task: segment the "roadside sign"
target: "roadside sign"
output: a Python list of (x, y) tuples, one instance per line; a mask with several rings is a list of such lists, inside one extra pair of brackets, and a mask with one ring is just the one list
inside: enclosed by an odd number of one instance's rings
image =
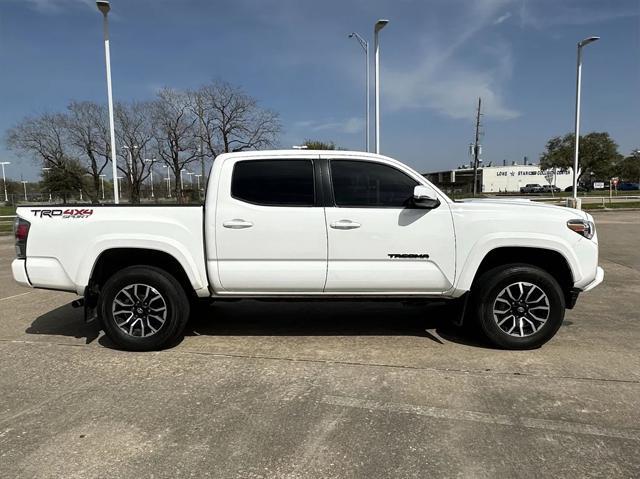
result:
[(594, 182), (593, 184), (593, 188), (596, 189), (604, 189), (605, 187), (605, 183), (603, 182)]
[(555, 171), (550, 169), (545, 171), (545, 178), (549, 184), (550, 185), (552, 185), (554, 181), (555, 175)]
[(611, 183), (612, 183), (614, 187), (618, 187), (617, 186), (619, 182), (619, 178), (617, 177), (615, 177), (611, 179)]

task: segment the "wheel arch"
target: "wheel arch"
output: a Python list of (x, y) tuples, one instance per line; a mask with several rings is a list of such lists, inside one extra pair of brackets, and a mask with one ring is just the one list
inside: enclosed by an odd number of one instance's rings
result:
[(565, 296), (565, 303), (568, 308), (572, 308), (574, 301), (572, 294), (574, 279), (572, 271), (569, 263), (563, 254), (555, 250), (542, 248), (523, 246), (525, 247), (498, 247), (491, 250), (485, 255), (475, 272), (471, 285), (472, 291), (477, 281), (485, 272), (498, 266), (510, 264), (526, 264), (538, 267), (547, 272), (558, 282)]
[(158, 250), (141, 248), (118, 247), (104, 250), (97, 258), (93, 266), (90, 276), (89, 283), (90, 287), (98, 287), (98, 289), (106, 282), (108, 278), (118, 271), (129, 266), (152, 266), (163, 270), (170, 274), (181, 284), (188, 296), (196, 297), (196, 292), (190, 279), (182, 264), (173, 256), (166, 252)]

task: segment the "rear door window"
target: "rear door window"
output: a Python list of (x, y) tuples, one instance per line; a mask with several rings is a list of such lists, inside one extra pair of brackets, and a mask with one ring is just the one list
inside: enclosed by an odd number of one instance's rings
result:
[(249, 203), (267, 206), (314, 206), (315, 202), (314, 170), (312, 160), (297, 159), (277, 160), (251, 160), (239, 161), (235, 164), (232, 176), (231, 193), (233, 198)]

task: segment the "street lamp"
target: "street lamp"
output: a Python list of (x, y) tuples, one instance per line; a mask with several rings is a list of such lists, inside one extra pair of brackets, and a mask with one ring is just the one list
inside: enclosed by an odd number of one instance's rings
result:
[(152, 199), (154, 198), (153, 169), (153, 165), (156, 160), (155, 158), (153, 159), (144, 159), (144, 162), (150, 163), (149, 167), (150, 171), (151, 193), (151, 197)]
[(7, 165), (12, 164), (9, 162), (4, 161), (6, 162), (0, 162), (2, 169), (3, 184), (4, 188), (5, 202), (8, 203), (8, 198), (6, 181), (5, 170), (5, 165)]
[(577, 183), (579, 163), (579, 134), (581, 87), (582, 54), (582, 48), (587, 45), (600, 39), (598, 36), (591, 36), (577, 43), (577, 60), (576, 83), (576, 95), (575, 118), (575, 142), (574, 153), (573, 176), (573, 206), (578, 207), (577, 192)]
[(101, 174), (99, 176), (101, 181), (102, 199), (104, 202), (105, 198), (104, 179), (107, 176), (103, 174)]
[(119, 205), (119, 187), (117, 179), (117, 158), (115, 144), (115, 137), (114, 114), (112, 92), (110, 54), (108, 20), (108, 13), (110, 9), (109, 1), (105, 0), (98, 0), (96, 3), (98, 9), (103, 15), (103, 25), (105, 52), (106, 75), (107, 81), (108, 104), (109, 116), (110, 138), (110, 149), (112, 165), (112, 170), (114, 189), (114, 203)]
[(363, 49), (365, 53), (366, 79), (366, 90), (365, 94), (366, 114), (366, 136), (365, 134), (366, 142), (366, 151), (369, 152), (370, 150), (370, 137), (369, 139), (370, 131), (370, 83), (369, 76), (370, 78), (369, 57), (369, 46), (368, 42), (363, 39), (357, 32), (353, 32), (347, 36), (350, 38), (355, 38), (359, 43)]
[(374, 45), (375, 67), (375, 139), (376, 147), (375, 151), (378, 155), (380, 152), (380, 103), (379, 98), (380, 90), (379, 67), (379, 32), (388, 24), (389, 20), (385, 19), (380, 19), (375, 23), (374, 30)]

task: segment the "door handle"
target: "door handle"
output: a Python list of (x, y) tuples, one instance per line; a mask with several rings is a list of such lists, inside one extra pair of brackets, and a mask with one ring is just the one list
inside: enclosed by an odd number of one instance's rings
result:
[(355, 222), (347, 219), (343, 219), (338, 221), (330, 223), (330, 227), (334, 229), (347, 230), (355, 229), (361, 227), (360, 223)]
[(223, 227), (233, 229), (242, 229), (249, 228), (253, 226), (253, 223), (242, 219), (232, 219), (234, 220), (227, 221), (223, 223)]

